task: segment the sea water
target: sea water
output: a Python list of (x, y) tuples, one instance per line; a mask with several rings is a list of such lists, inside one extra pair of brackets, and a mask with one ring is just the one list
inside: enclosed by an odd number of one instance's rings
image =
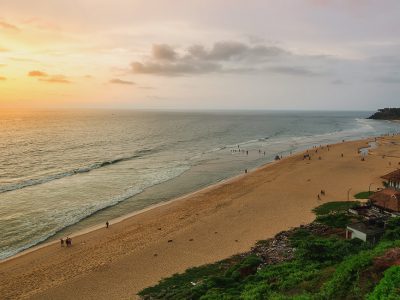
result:
[(0, 259), (6, 258), (41, 242), (69, 234), (75, 231), (170, 199), (238, 174), (271, 161), (277, 155), (285, 155), (311, 146), (391, 133), (400, 132), (400, 124), (385, 121), (367, 120), (368, 112), (281, 112), (223, 111), (201, 112), (123, 111), (1, 111), (0, 116)]

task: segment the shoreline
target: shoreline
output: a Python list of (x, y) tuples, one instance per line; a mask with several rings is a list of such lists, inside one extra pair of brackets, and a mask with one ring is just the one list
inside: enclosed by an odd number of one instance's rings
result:
[[(109, 220), (110, 225), (114, 225), (122, 222), (126, 220), (149, 211), (172, 203), (177, 201), (181, 201), (193, 196), (199, 193), (206, 192), (221, 185), (235, 182), (237, 180), (260, 169), (262, 169), (272, 164), (278, 163), (290, 157), (304, 153), (307, 150), (301, 150), (283, 158), (277, 161), (273, 160), (256, 167), (252, 169), (248, 169), (247, 173), (240, 174), (230, 177), (224, 179), (188, 193), (181, 196), (157, 203), (136, 211), (131, 212), (116, 218)], [(59, 239), (52, 241), (45, 241), (52, 238), (52, 237), (50, 237), (45, 240), (33, 246), (19, 252), (11, 256), (4, 259), (0, 260), (0, 265), (6, 262), (36, 251), (49, 246), (54, 245), (59, 243)], [(70, 238), (74, 238), (81, 237), (92, 232), (99, 230), (103, 228), (105, 224), (101, 223), (79, 230), (68, 235)], [(76, 225), (73, 224), (69, 226)], [(58, 232), (54, 234), (55, 236)]]
[[(299, 155), (313, 148), (306, 148), (283, 157), (282, 159), (277, 161), (273, 159), (252, 169), (248, 169), (247, 174), (243, 173), (229, 177), (205, 186), (201, 188), (174, 198), (151, 205), (139, 210), (131, 212), (109, 220), (110, 224), (116, 224), (151, 210), (174, 202), (183, 200), (199, 193), (208, 191), (210, 189), (216, 188), (221, 185), (233, 182), (241, 178), (246, 175), (269, 166), (269, 165), (278, 163), (283, 160), (293, 156)], [(0, 264), (41, 249), (45, 247), (59, 243), (59, 239), (52, 240), (55, 236), (69, 227), (77, 224), (83, 220), (81, 220), (62, 229), (44, 240), (13, 255), (0, 260)], [(104, 227), (104, 223), (98, 223), (65, 235), (72, 238), (76, 238), (100, 229)], [(371, 136), (364, 138), (344, 141), (345, 143), (352, 142), (359, 142), (380, 137), (378, 136)], [(344, 143), (340, 141), (329, 145), (336, 145)], [(321, 144), (322, 146), (326, 146), (325, 144)], [(282, 152), (290, 152), (286, 150)]]
[[(396, 156), (400, 154), (398, 147), (399, 137), (378, 137), (378, 147), (371, 150), (365, 162), (361, 160), (357, 149), (361, 146), (367, 147), (373, 137), (352, 141), (340, 142), (317, 150), (319, 154), (314, 154), (315, 148), (309, 148), (313, 160), (304, 160), (302, 156), (308, 150), (301, 150), (280, 160), (267, 163), (241, 174), (226, 179), (193, 192), (114, 219), (109, 230), (103, 225), (98, 225), (73, 233), (73, 248), (62, 248), (54, 241), (21, 252), (0, 262), (0, 292), (8, 298), (59, 299), (72, 296), (82, 299), (132, 299), (138, 291), (157, 282), (162, 278), (195, 266), (213, 262), (247, 250), (258, 240), (268, 238), (285, 229), (308, 223), (316, 218), (310, 209), (325, 202), (346, 200), (351, 186), (351, 195), (366, 189), (371, 181), (380, 184), (379, 177), (400, 164), (399, 158), (382, 159), (382, 154)], [(322, 200), (317, 200), (316, 195), (323, 187), (328, 193)], [(346, 154), (341, 158), (340, 153)]]

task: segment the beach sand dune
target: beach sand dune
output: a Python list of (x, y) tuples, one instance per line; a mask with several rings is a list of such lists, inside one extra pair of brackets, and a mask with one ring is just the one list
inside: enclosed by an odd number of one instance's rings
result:
[[(310, 222), (315, 218), (311, 209), (327, 201), (345, 201), (356, 193), (381, 186), (380, 176), (397, 168), (400, 161), (400, 137), (386, 137), (378, 139), (378, 145), (362, 162), (357, 151), (360, 147), (367, 147), (367, 140), (341, 143), (317, 150), (310, 149), (311, 160), (303, 159), (303, 152), (253, 171), (128, 218), (116, 224), (112, 222), (109, 229), (103, 228), (81, 235), (73, 237), (73, 247), (66, 249), (54, 243), (0, 263), (0, 295), (5, 299), (133, 299), (138, 291), (150, 285), (157, 283), (160, 279), (194, 266), (216, 261), (247, 250), (258, 240), (268, 238), (283, 230)], [(322, 188), (327, 193), (318, 200), (317, 196)]]

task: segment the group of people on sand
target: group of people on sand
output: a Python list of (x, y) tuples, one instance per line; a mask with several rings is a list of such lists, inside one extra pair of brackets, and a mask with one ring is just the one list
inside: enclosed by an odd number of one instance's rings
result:
[(61, 247), (64, 247), (64, 244), (68, 247), (72, 246), (72, 239), (68, 237), (64, 240), (63, 238), (60, 239)]
[[(66, 247), (71, 247), (72, 245), (72, 239), (70, 237), (66, 237), (65, 241), (62, 237), (60, 240), (61, 247), (65, 247), (63, 246), (66, 245)], [(109, 228), (110, 223), (108, 222), (110, 221), (106, 221), (106, 228)]]

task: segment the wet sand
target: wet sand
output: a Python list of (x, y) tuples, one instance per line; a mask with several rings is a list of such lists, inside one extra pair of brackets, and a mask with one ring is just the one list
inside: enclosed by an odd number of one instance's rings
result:
[[(312, 160), (303, 160), (303, 152), (242, 175), (132, 216), (117, 223), (111, 222), (110, 228), (102, 228), (72, 237), (72, 248), (62, 248), (59, 243), (51, 243), (0, 263), (0, 294), (2, 299), (134, 299), (136, 293), (145, 287), (157, 283), (160, 279), (194, 266), (216, 261), (247, 250), (258, 240), (268, 238), (283, 230), (311, 222), (314, 218), (311, 209), (325, 202), (351, 199), (356, 193), (381, 186), (381, 176), (400, 167), (400, 136), (379, 138), (377, 147), (362, 161), (357, 149), (367, 146), (367, 142), (374, 139), (342, 143), (318, 150), (310, 149)], [(317, 195), (323, 188), (327, 194), (318, 200)]]

